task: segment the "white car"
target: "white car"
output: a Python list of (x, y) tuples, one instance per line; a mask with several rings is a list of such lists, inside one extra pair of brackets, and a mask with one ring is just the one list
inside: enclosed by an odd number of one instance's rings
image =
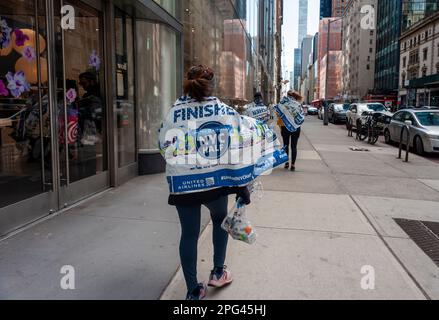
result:
[(363, 115), (365, 112), (369, 112), (382, 113), (389, 116), (393, 115), (383, 104), (377, 103), (353, 103), (350, 107), (346, 114), (346, 120), (346, 126), (349, 131), (349, 128), (355, 129), (361, 125)]
[(404, 126), (409, 125), (410, 131), (410, 147), (414, 148), (415, 152), (422, 156), (425, 153), (439, 153), (439, 110), (430, 108), (419, 108), (413, 109), (401, 110), (394, 115), (389, 125), (385, 129), (384, 134), (386, 143), (396, 142), (400, 142), (401, 132)]
[(310, 106), (309, 105), (307, 112), (308, 115), (318, 115), (318, 109), (316, 107)]

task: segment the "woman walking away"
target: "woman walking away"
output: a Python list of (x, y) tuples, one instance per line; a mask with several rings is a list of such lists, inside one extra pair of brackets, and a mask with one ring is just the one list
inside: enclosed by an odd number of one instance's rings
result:
[[(285, 150), (290, 157), (291, 155), (291, 171), (295, 172), (296, 168), (296, 163), (298, 151), (297, 148), (301, 133), (301, 126), (303, 122), (304, 117), (304, 113), (303, 109), (301, 105), (302, 97), (297, 93), (293, 91), (289, 91), (287, 95), (282, 102), (290, 107), (288, 108), (293, 110), (290, 112), (294, 121), (294, 126), (288, 125), (288, 127), (285, 123), (288, 119), (284, 118), (287, 116), (281, 117), (278, 113), (278, 126), (280, 127), (284, 145)], [(285, 169), (290, 169), (290, 165), (288, 161), (285, 165)], [(291, 147), (291, 153), (289, 152)]]
[[(214, 255), (213, 260), (214, 264), (209, 279), (208, 286), (220, 288), (232, 282), (232, 273), (224, 267), (228, 242), (228, 233), (222, 229), (221, 225), (228, 213), (228, 195), (235, 194), (243, 200), (246, 204), (250, 204), (250, 194), (247, 187), (236, 187), (232, 188), (224, 187), (203, 192), (179, 194), (170, 193), (169, 204), (176, 207), (179, 217), (182, 231), (180, 245), (180, 253), (181, 263), (188, 292), (186, 298), (188, 300), (202, 300), (207, 294), (207, 285), (198, 282), (197, 275), (197, 249), (200, 232), (201, 210), (202, 204), (209, 209), (213, 225), (213, 239)], [(190, 69), (184, 84), (184, 96), (177, 101), (176, 105), (189, 104), (199, 110), (212, 108), (212, 101), (219, 101), (212, 96), (214, 85), (214, 72), (206, 66), (197, 66)], [(199, 125), (197, 120), (197, 130)]]

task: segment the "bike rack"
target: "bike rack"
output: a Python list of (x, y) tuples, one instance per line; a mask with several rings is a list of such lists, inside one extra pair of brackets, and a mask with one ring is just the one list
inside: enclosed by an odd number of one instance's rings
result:
[(410, 132), (410, 126), (411, 125), (407, 124), (401, 129), (400, 141), (399, 148), (399, 154), (397, 159), (402, 159), (402, 152), (403, 140), (404, 132), (407, 131), (406, 150), (405, 162), (409, 162), (410, 143), (411, 139)]

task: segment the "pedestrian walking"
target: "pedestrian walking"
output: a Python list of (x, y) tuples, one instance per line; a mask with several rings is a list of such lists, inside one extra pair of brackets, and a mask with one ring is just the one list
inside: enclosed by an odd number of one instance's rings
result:
[[(187, 288), (186, 300), (202, 300), (207, 294), (207, 285), (198, 282), (197, 275), (197, 251), (201, 220), (201, 210), (202, 204), (209, 209), (213, 225), (213, 245), (214, 249), (213, 266), (209, 279), (208, 286), (220, 288), (233, 282), (232, 273), (224, 266), (225, 262), (228, 243), (228, 234), (221, 226), (228, 213), (228, 195), (235, 194), (243, 200), (246, 205), (250, 204), (250, 194), (247, 187), (223, 187), (202, 192), (178, 194), (170, 193), (169, 204), (176, 207), (181, 225), (182, 234), (179, 248), (182, 267)], [(206, 66), (195, 66), (190, 69), (184, 84), (184, 90), (185, 96), (179, 99), (181, 104), (190, 103), (196, 110), (212, 110), (212, 101), (218, 101), (216, 97), (211, 97), (214, 89), (214, 72)], [(207, 112), (202, 115), (207, 116)]]
[[(284, 144), (284, 148), (287, 153), (290, 157), (291, 163), (291, 168), (289, 161), (285, 165), (285, 169), (289, 169), (294, 172), (296, 169), (296, 163), (298, 152), (297, 146), (301, 135), (301, 130), (302, 120), (295, 122), (295, 127), (287, 126), (281, 116), (278, 116), (278, 121), (277, 123), (281, 130), (281, 134), (283, 139)], [(304, 119), (304, 112), (301, 103), (302, 99), (301, 95), (293, 91), (289, 91), (283, 102), (289, 105), (292, 111), (293, 118), (298, 119), (296, 118)], [(295, 102), (297, 103), (290, 103)]]
[(245, 115), (260, 121), (264, 123), (267, 123), (270, 119), (271, 113), (270, 115), (270, 110), (264, 103), (262, 93), (258, 92), (254, 94), (254, 102), (247, 106), (247, 108), (244, 114)]

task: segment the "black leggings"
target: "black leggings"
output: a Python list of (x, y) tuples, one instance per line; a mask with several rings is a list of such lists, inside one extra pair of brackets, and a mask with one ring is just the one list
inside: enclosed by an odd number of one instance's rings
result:
[(301, 128), (299, 128), (296, 132), (292, 133), (285, 127), (283, 127), (285, 126), (281, 127), (281, 132), (285, 148), (288, 155), (290, 155), (290, 145), (291, 147), (291, 156), (292, 164), (294, 167), (296, 162), (297, 156), (297, 147), (298, 143), (301, 133)]

